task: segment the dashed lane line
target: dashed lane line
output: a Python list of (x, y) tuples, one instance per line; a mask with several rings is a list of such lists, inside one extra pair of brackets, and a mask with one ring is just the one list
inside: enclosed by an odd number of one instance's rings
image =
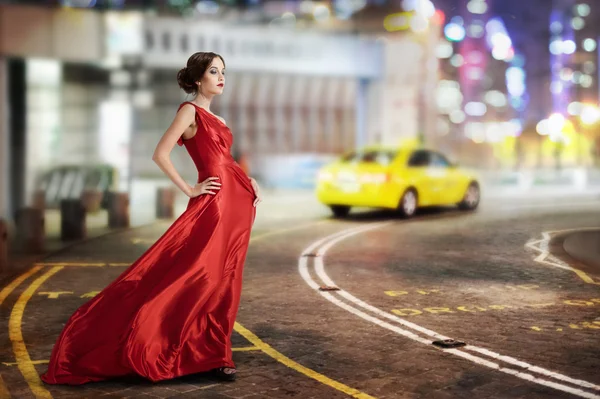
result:
[[(522, 379), (569, 393), (585, 398), (600, 399), (599, 395), (579, 389), (579, 387), (600, 391), (600, 386), (586, 381), (576, 379), (526, 363), (514, 358), (498, 354), (484, 348), (468, 345), (460, 349), (449, 349), (445, 351), (476, 363)], [(318, 292), (324, 297), (338, 306), (366, 320), (421, 343), (428, 345), (432, 344), (432, 339), (447, 339), (447, 337), (369, 305), (344, 290), (335, 291), (338, 296), (327, 292)], [(315, 242), (303, 251), (298, 262), (299, 273), (311, 288), (318, 290), (320, 286), (312, 278), (308, 269), (308, 256), (314, 259), (315, 272), (326, 286), (336, 286), (334, 281), (326, 274), (324, 268), (323, 257), (329, 248), (343, 240), (354, 235), (391, 224), (391, 222), (379, 223), (349, 229), (330, 235)], [(504, 367), (499, 364), (463, 351), (468, 350), (524, 369), (516, 370)], [(578, 386), (576, 388), (537, 377), (527, 372), (539, 374)], [(382, 320), (381, 318), (389, 319), (429, 337), (427, 338)], [(373, 313), (380, 317), (375, 317), (362, 311), (343, 301), (339, 297), (343, 298)]]

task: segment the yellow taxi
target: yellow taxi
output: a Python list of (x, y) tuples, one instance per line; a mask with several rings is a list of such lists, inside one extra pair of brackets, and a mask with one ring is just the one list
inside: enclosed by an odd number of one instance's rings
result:
[(439, 152), (422, 148), (408, 147), (395, 148), (378, 146), (365, 148), (345, 155), (339, 159), (321, 168), (318, 173), (316, 192), (318, 201), (330, 207), (335, 217), (345, 217), (352, 207), (366, 207), (396, 209), (403, 217), (413, 217), (418, 207), (456, 205), (465, 210), (475, 210), (480, 202), (480, 186), (475, 175), (450, 162), (444, 155)]

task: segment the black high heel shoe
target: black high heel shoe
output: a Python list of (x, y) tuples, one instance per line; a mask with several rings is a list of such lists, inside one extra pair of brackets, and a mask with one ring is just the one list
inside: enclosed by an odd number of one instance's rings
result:
[[(228, 382), (232, 382), (236, 380), (236, 375), (237, 373), (235, 368), (227, 367), (221, 367), (213, 370), (213, 374), (217, 379)], [(230, 372), (229, 373), (225, 372), (225, 369), (234, 370)]]

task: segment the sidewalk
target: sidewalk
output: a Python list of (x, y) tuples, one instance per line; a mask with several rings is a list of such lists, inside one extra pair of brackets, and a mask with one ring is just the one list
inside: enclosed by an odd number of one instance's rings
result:
[(30, 253), (14, 250), (15, 246), (13, 243), (14, 235), (14, 229), (9, 229), (9, 247), (8, 262), (9, 266), (7, 270), (0, 273), (0, 284), (10, 279), (35, 263), (40, 261), (51, 254), (62, 250), (87, 240), (93, 239), (109, 233), (122, 231), (125, 229), (112, 229), (108, 227), (108, 215), (105, 209), (92, 214), (87, 214), (86, 220), (87, 232), (87, 236), (81, 240), (62, 241), (60, 237), (60, 214), (59, 210), (49, 209), (45, 211), (45, 224), (46, 238), (44, 244), (44, 252), (40, 253)]
[[(311, 190), (263, 190), (263, 201), (258, 207), (254, 228), (263, 229), (275, 224), (288, 223), (292, 224), (306, 220), (330, 216), (328, 208), (318, 203)], [(9, 252), (9, 268), (4, 272), (0, 272), (0, 283), (12, 278), (19, 273), (51, 254), (77, 244), (84, 241), (96, 238), (106, 234), (123, 231), (128, 229), (114, 229), (108, 228), (108, 215), (105, 209), (92, 214), (88, 214), (86, 219), (87, 235), (85, 239), (81, 240), (61, 241), (60, 236), (60, 214), (59, 210), (48, 209), (45, 213), (45, 228), (46, 234), (45, 249), (43, 253), (35, 254), (13, 251)], [(131, 222), (131, 228), (149, 226), (159, 221), (155, 218), (154, 197), (150, 196), (133, 198), (130, 206)], [(175, 219), (186, 209), (189, 199), (184, 193), (176, 194), (175, 213)], [(14, 231), (10, 230), (9, 237), (14, 237)], [(9, 248), (14, 248), (10, 241)], [(166, 219), (167, 223), (173, 222)]]

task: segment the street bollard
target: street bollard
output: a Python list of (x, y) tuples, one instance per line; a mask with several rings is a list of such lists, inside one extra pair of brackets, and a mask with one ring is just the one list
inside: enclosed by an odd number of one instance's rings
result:
[(129, 227), (129, 197), (128, 193), (123, 192), (119, 193), (115, 192), (110, 192), (108, 199), (108, 210), (109, 228), (122, 228)]
[(156, 204), (156, 219), (172, 219), (174, 216), (175, 190), (172, 188), (167, 188), (161, 187), (157, 189)]
[(6, 222), (2, 219), (0, 219), (0, 273), (8, 270), (8, 227)]
[(76, 240), (86, 238), (86, 214), (85, 209), (80, 199), (64, 199), (60, 201), (61, 221), (61, 240), (65, 241), (68, 240)]
[(87, 213), (95, 213), (99, 211), (101, 207), (101, 205), (103, 194), (101, 191), (89, 189), (83, 191), (81, 195), (81, 200), (85, 209)]
[(15, 217), (16, 227), (15, 241), (17, 246), (22, 250), (28, 253), (44, 253), (45, 227), (44, 210), (32, 207), (26, 207), (18, 210)]

